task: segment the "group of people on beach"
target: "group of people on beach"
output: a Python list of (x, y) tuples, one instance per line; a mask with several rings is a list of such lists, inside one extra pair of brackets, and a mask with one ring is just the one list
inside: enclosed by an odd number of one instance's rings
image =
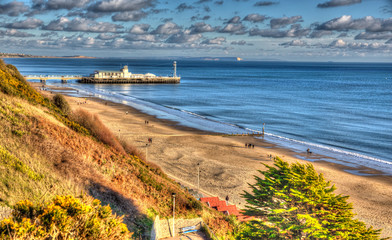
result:
[(254, 144), (249, 143), (245, 143), (245, 147), (250, 148), (254, 148)]
[(87, 99), (85, 98), (84, 100), (86, 101), (79, 101), (78, 100), (77, 105), (86, 104), (87, 104)]

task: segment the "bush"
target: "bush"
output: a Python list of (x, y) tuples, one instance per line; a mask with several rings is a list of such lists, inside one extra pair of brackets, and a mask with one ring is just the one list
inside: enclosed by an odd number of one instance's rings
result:
[(60, 94), (57, 94), (53, 96), (53, 101), (56, 106), (66, 115), (68, 115), (70, 112), (70, 107), (64, 96)]
[(53, 200), (43, 205), (34, 205), (29, 201), (25, 200), (17, 203), (11, 217), (0, 222), (0, 238), (3, 239), (104, 239), (129, 239), (132, 235), (128, 230), (121, 217), (113, 215), (109, 206), (101, 206), (100, 201), (86, 196), (82, 201), (71, 196), (56, 196)]
[(118, 151), (123, 154), (126, 155), (126, 153), (124, 149), (120, 143), (114, 135), (102, 122), (97, 115), (94, 115), (82, 109), (77, 109), (72, 115), (72, 119), (81, 125), (89, 130), (92, 134), (95, 137), (99, 140), (108, 145), (111, 146)]
[(336, 195), (332, 192), (337, 189), (329, 181), (325, 181), (322, 174), (318, 174), (314, 169), (312, 164), (303, 165), (298, 163), (290, 165), (277, 157), (274, 163), (275, 167), (266, 165), (268, 171), (260, 171), (264, 178), (256, 177), (256, 183), (251, 185), (252, 193), (245, 192), (244, 197), (250, 205), (247, 208), (245, 214), (257, 218), (247, 224), (238, 239), (379, 239), (379, 234), (380, 230), (375, 230), (371, 227), (367, 228), (363, 222), (353, 219), (352, 205), (346, 202), (348, 196)]
[(44, 106), (51, 107), (51, 105), (46, 98), (41, 95), (30, 86), (24, 78), (14, 66), (9, 64), (7, 65), (4, 64), (3, 60), (0, 60), (0, 91), (1, 91), (7, 94), (20, 97), (34, 103), (40, 104)]

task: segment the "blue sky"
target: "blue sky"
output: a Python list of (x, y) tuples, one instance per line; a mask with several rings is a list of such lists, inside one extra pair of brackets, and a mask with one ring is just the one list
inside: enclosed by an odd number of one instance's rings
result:
[(149, 58), (154, 57), (170, 58), (183, 57), (240, 57), (246, 60), (332, 61), (380, 61), (387, 62), (391, 60), (392, 46), (392, 0), (228, 0), (194, 0), (190, 1), (148, 0), (31, 0), (27, 1), (15, 0), (0, 0), (0, 52), (16, 52), (32, 54), (60, 56), (69, 55), (83, 55), (101, 57)]

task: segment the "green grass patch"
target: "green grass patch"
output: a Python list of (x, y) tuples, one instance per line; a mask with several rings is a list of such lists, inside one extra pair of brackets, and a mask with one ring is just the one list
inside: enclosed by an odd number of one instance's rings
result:
[(35, 180), (41, 180), (44, 176), (35, 172), (7, 150), (4, 147), (0, 146), (0, 163), (3, 165), (11, 167), (17, 171), (27, 175), (30, 179)]

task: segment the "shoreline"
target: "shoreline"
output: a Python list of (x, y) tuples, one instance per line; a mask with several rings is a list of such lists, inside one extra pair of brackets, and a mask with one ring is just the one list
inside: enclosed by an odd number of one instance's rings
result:
[[(262, 163), (270, 164), (274, 162), (269, 159), (268, 155), (278, 156), (289, 162), (312, 163), (319, 174), (323, 173), (326, 180), (331, 180), (337, 187), (336, 193), (350, 196), (348, 201), (354, 204), (354, 213), (358, 214), (357, 218), (376, 228), (382, 228), (382, 237), (392, 236), (392, 210), (392, 194), (390, 190), (392, 186), (392, 176), (378, 175), (378, 172), (368, 168), (354, 168), (321, 160), (322, 156), (312, 155), (309, 160), (302, 159), (310, 156), (299, 153), (250, 136), (230, 136), (214, 133), (180, 125), (179, 123), (171, 120), (162, 119), (149, 115), (129, 106), (96, 98), (88, 98), (88, 104), (77, 105), (78, 98), (66, 96), (73, 109), (80, 107), (98, 115), (105, 124), (118, 136), (128, 141), (147, 154), (147, 160), (161, 167), (164, 172), (184, 181), (196, 185), (196, 164), (200, 163), (202, 171), (200, 175), (200, 183), (201, 189), (214, 193), (223, 199), (228, 193), (231, 202), (242, 208), (245, 204), (239, 195), (245, 190), (249, 190), (247, 183), (253, 181), (253, 176), (258, 174), (257, 170), (264, 170)], [(371, 176), (362, 176), (347, 172), (348, 170), (375, 174)], [(255, 145), (255, 149), (244, 148), (244, 143), (251, 143)], [(149, 137), (153, 138), (153, 142), (147, 149), (146, 144)], [(145, 124), (146, 119), (151, 124)]]
[[(279, 148), (291, 150), (296, 157), (309, 162), (320, 161), (325, 161), (340, 165), (349, 172), (356, 175), (368, 176), (373, 175), (379, 175), (392, 176), (392, 162), (364, 153), (347, 150), (338, 146), (325, 145), (318, 143), (308, 142), (305, 140), (298, 140), (267, 132), (262, 138), (261, 130), (256, 130), (230, 123), (223, 122), (209, 118), (204, 117), (197, 114), (180, 109), (162, 106), (153, 102), (144, 101), (137, 98), (126, 99), (121, 101), (117, 100), (119, 96), (115, 97), (99, 93), (91, 93), (82, 89), (82, 97), (98, 98), (103, 100), (126, 105), (134, 108), (149, 115), (152, 115), (159, 119), (165, 119), (174, 122), (179, 126), (187, 126), (193, 129), (204, 131), (220, 135), (235, 135), (239, 136), (244, 135), (253, 136), (264, 140)], [(58, 91), (65, 87), (53, 86)], [(314, 153), (306, 154), (307, 147)], [(80, 94), (78, 89), (76, 94)]]

